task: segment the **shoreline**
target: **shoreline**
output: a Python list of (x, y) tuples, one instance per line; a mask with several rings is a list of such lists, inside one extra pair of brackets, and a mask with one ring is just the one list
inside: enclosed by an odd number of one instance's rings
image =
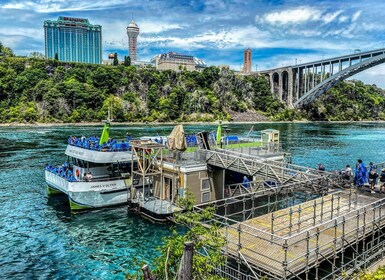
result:
[[(307, 123), (334, 123), (338, 124), (353, 123), (384, 123), (385, 121), (381, 120), (374, 120), (352, 121), (312, 121), (304, 120), (302, 121), (222, 121), (222, 125), (235, 124), (270, 124), (300, 123), (298, 124)], [(103, 121), (98, 122), (92, 122), (70, 123), (0, 123), (0, 127), (51, 127), (58, 126), (56, 127), (73, 126), (96, 126), (103, 125)], [(113, 122), (112, 125), (130, 125), (159, 126), (166, 125), (164, 126), (181, 124), (184, 125), (217, 125), (218, 121), (213, 122), (151, 122), (147, 123), (143, 122)]]

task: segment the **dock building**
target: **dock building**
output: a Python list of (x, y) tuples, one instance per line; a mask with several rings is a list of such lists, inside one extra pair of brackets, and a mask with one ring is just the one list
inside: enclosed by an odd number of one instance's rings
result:
[(46, 58), (53, 59), (57, 58), (58, 60), (68, 62), (76, 62), (97, 64), (101, 64), (102, 60), (102, 27), (99, 25), (91, 25), (88, 19), (80, 18), (66, 17), (60, 16), (57, 21), (53, 20), (48, 20), (44, 21), (45, 41), (45, 54)]
[[(167, 151), (163, 156), (163, 160), (159, 161), (160, 150), (153, 158), (156, 171), (147, 174), (157, 174), (152, 179), (154, 191), (150, 194), (140, 196), (135, 200), (142, 213), (162, 218), (163, 214), (180, 211), (176, 198), (183, 197), (187, 191), (193, 194), (196, 204), (194, 208), (197, 212), (208, 206), (213, 206), (216, 212), (214, 218), (203, 222), (208, 227), (214, 224), (220, 227), (219, 233), (227, 240), (222, 252), (227, 258), (225, 266), (216, 268), (215, 272), (226, 279), (274, 279), (340, 279), (368, 267), (373, 263), (385, 257), (385, 198), (379, 194), (372, 194), (347, 186), (338, 174), (326, 172), (295, 165), (283, 160), (283, 154), (278, 153), (274, 145), (279, 145), (279, 132), (275, 130), (265, 130), (260, 142), (267, 144), (260, 147), (219, 147), (209, 134), (197, 133), (198, 150), (194, 153)], [(138, 143), (137, 147), (139, 152), (152, 151), (151, 147)], [(137, 158), (151, 158), (151, 154), (142, 156), (138, 153)], [(247, 181), (240, 182), (241, 177), (248, 177)], [(376, 166), (384, 167), (385, 163)], [(146, 172), (140, 173), (144, 177)]]

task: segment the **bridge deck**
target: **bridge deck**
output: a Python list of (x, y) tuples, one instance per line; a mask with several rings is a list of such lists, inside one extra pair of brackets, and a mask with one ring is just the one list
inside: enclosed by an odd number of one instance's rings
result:
[(356, 245), (362, 239), (376, 230), (373, 221), (378, 218), (377, 226), (382, 227), (385, 223), (385, 217), (381, 216), (381, 210), (384, 214), (385, 205), (375, 206), (378, 199), (362, 195), (347, 195), (342, 192), (338, 194), (333, 194), (284, 209), (223, 228), (222, 233), (226, 236), (228, 243), (226, 250), (228, 254), (237, 258), (241, 255), (249, 264), (271, 275), (287, 279), (292, 277), (296, 274), (301, 273), (325, 259), (331, 258), (350, 244)]

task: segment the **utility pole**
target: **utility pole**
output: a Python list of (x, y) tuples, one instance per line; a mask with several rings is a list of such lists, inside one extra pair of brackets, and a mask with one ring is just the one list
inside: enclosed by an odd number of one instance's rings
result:
[(184, 245), (184, 250), (182, 258), (180, 267), (178, 273), (178, 280), (192, 280), (192, 274), (193, 254), (193, 242), (185, 242)]

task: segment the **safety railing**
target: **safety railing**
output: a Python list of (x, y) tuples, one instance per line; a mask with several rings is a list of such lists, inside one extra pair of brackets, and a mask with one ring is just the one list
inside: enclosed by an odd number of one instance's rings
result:
[[(385, 254), (378, 249), (385, 247), (384, 229), (385, 225), (385, 198), (377, 198), (358, 194), (354, 189), (334, 192), (326, 196), (300, 203), (284, 208), (285, 198), (281, 198), (282, 205), (280, 210), (269, 213), (265, 211), (255, 211), (262, 208), (262, 205), (255, 205), (254, 213), (245, 219), (241, 218), (246, 206), (251, 205), (244, 200), (237, 201), (241, 210), (230, 211), (235, 199), (233, 198), (215, 203), (216, 213), (213, 219), (204, 221), (205, 224), (209, 225), (214, 223), (223, 227), (221, 231), (227, 241), (226, 246), (222, 249), (227, 256), (247, 265), (254, 273), (262, 273), (274, 278), (287, 279), (296, 278), (303, 274), (308, 278), (311, 272), (318, 275), (321, 263), (329, 265), (329, 276), (334, 274), (333, 278), (338, 278), (338, 273), (350, 274), (359, 269), (367, 267), (371, 261), (377, 260)], [(196, 206), (196, 211), (200, 211), (205, 205)]]

